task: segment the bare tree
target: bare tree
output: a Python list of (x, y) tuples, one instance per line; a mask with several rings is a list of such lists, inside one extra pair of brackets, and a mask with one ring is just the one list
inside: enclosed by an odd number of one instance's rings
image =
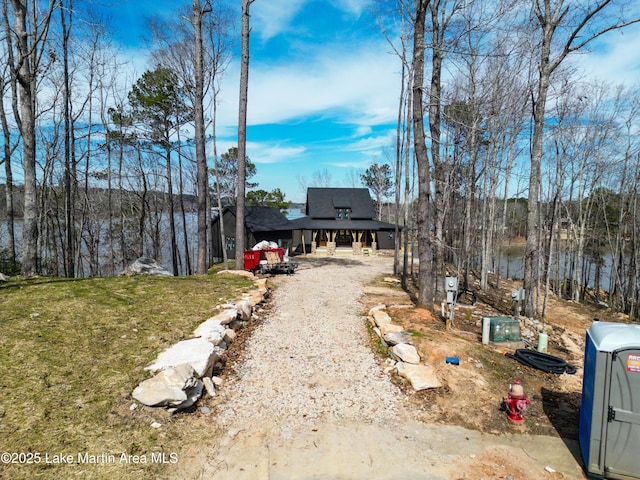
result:
[(249, 63), (250, 14), (250, 5), (256, 0), (242, 0), (242, 24), (241, 22), (242, 51), (240, 81), (239, 109), (238, 132), (238, 190), (236, 203), (237, 207), (236, 218), (235, 269), (244, 269), (244, 250), (246, 246), (245, 231), (245, 184), (246, 134), (248, 91)]
[(199, 0), (193, 0), (193, 20), (196, 46), (195, 55), (195, 94), (194, 99), (195, 121), (197, 175), (198, 191), (197, 195), (198, 225), (198, 250), (196, 272), (200, 274), (206, 274), (208, 269), (207, 262), (207, 224), (208, 214), (207, 210), (208, 184), (208, 173), (205, 144), (204, 97), (204, 55), (202, 26), (203, 22), (203, 15), (211, 11), (210, 3), (206, 2), (204, 7), (200, 6)]
[(531, 156), (531, 168), (529, 182), (527, 220), (527, 238), (525, 251), (524, 287), (527, 292), (524, 311), (525, 315), (532, 316), (539, 314), (535, 307), (538, 294), (537, 286), (540, 274), (538, 266), (541, 227), (540, 222), (539, 197), (547, 99), (552, 75), (570, 54), (582, 50), (595, 39), (610, 31), (620, 29), (633, 23), (637, 23), (640, 19), (626, 19), (625, 10), (620, 10), (620, 17), (609, 17), (612, 7), (622, 5), (614, 0), (592, 0), (578, 4), (564, 0), (532, 0), (532, 10), (540, 34), (537, 66), (539, 75), (532, 92), (533, 102), (533, 132)]
[(417, 218), (419, 261), (419, 274), (418, 303), (433, 311), (435, 296), (435, 273), (433, 269), (433, 238), (431, 234), (431, 176), (425, 136), (423, 103), (424, 95), (423, 88), (424, 84), (425, 28), (427, 10), (430, 0), (417, 0), (414, 24), (413, 71), (413, 106), (414, 149), (418, 167), (418, 205)]
[[(27, 275), (39, 274), (38, 249), (38, 214), (36, 168), (36, 133), (35, 126), (38, 70), (41, 65), (42, 57), (45, 50), (52, 15), (57, 5), (57, 0), (50, 0), (46, 10), (37, 9), (35, 0), (11, 0), (14, 17), (13, 29), (8, 27), (9, 19), (5, 17), (8, 36), (7, 41), (14, 41), (9, 50), (15, 49), (15, 57), (12, 51), (8, 58), (12, 74), (16, 78), (17, 91), (13, 91), (13, 96), (19, 99), (19, 109), (16, 108), (14, 114), (23, 140), (23, 155), (25, 190), (24, 188), (24, 217), (22, 241), (22, 274)], [(42, 18), (36, 17), (39, 11), (43, 12)], [(30, 12), (32, 17), (28, 18)]]
[[(5, 173), (5, 193), (7, 217), (8, 243), (7, 248), (8, 260), (13, 270), (17, 269), (17, 264), (15, 234), (15, 215), (14, 196), (13, 171), (11, 159), (13, 154), (19, 146), (19, 139), (12, 139), (12, 130), (4, 102), (0, 102), (0, 122), (2, 126), (3, 149), (2, 158), (0, 158), (0, 166), (4, 163)], [(7, 57), (9, 49), (5, 49), (2, 61), (4, 67), (0, 75), (0, 96), (4, 99), (6, 94), (10, 93), (12, 78), (9, 71)], [(7, 19), (7, 1), (3, 1), (3, 17)]]

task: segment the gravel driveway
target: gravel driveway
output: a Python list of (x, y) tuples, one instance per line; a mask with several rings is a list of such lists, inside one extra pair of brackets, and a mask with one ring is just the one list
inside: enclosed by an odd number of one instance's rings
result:
[(382, 371), (371, 350), (362, 310), (363, 306), (359, 302), (364, 285), (378, 275), (389, 272), (391, 261), (387, 258), (344, 261), (303, 263), (294, 275), (277, 277), (272, 309), (270, 315), (253, 333), (247, 346), (245, 363), (241, 365), (234, 380), (225, 386), (225, 391), (233, 391), (233, 396), (223, 408), (220, 419), (225, 426), (268, 424), (272, 434), (287, 434), (288, 430), (320, 421), (335, 420), (348, 420), (384, 422), (396, 418), (399, 413), (399, 391)]
[[(494, 436), (453, 426), (424, 424), (411, 420), (411, 410), (404, 402), (404, 396), (383, 371), (371, 349), (361, 302), (364, 286), (378, 276), (392, 272), (392, 259), (387, 257), (351, 257), (342, 259), (305, 258), (294, 275), (273, 277), (275, 287), (271, 309), (263, 322), (251, 333), (240, 361), (227, 367), (234, 372), (222, 387), (220, 402), (212, 420), (222, 432), (215, 444), (198, 444), (196, 431), (190, 457), (176, 466), (180, 471), (170, 471), (171, 478), (228, 480), (361, 479), (444, 480), (479, 479), (548, 480), (585, 478), (574, 456), (560, 438), (505, 434)], [(561, 466), (563, 473), (545, 471), (545, 465)]]

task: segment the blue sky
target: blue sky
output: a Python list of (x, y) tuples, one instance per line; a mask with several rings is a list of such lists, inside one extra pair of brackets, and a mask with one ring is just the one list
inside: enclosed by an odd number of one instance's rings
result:
[[(247, 152), (257, 168), (256, 180), (263, 189), (281, 188), (289, 201), (305, 201), (304, 178), (309, 183), (316, 172), (327, 171), (334, 186), (353, 186), (353, 178), (376, 161), (385, 161), (384, 149), (392, 151), (399, 90), (400, 61), (391, 54), (370, 13), (368, 0), (324, 1), (257, 0), (251, 7), (252, 23)], [(221, 103), (221, 144), (224, 148), (235, 145), (235, 132), (237, 120), (237, 93), (233, 93)], [(237, 92), (238, 75), (236, 62), (229, 72), (224, 87), (230, 92)]]

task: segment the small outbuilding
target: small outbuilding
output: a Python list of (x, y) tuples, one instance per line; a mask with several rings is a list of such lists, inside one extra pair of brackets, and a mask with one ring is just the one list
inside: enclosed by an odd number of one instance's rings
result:
[(333, 255), (338, 248), (352, 249), (354, 254), (360, 254), (364, 249), (395, 249), (395, 225), (377, 220), (375, 216), (375, 209), (368, 188), (308, 188), (305, 212), (305, 216), (291, 221), (295, 230), (293, 248), (298, 253), (315, 253), (317, 249), (326, 249), (328, 255)]
[[(245, 210), (245, 245), (239, 247), (244, 251), (263, 241), (273, 242), (286, 251), (291, 247), (293, 235), (293, 224), (276, 207), (260, 206), (247, 206)], [(228, 258), (234, 258), (236, 250), (236, 220), (237, 210), (236, 206), (223, 207), (222, 215), (212, 219), (211, 238), (212, 256), (220, 261), (223, 257), (223, 248), (226, 249)], [(223, 222), (225, 237), (223, 242), (221, 235), (221, 221)]]

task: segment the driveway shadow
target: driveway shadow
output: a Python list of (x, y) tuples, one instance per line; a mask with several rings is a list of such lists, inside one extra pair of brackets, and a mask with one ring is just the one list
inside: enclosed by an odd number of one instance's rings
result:
[(326, 257), (296, 256), (293, 261), (303, 268), (315, 268), (332, 265), (353, 266), (361, 266), (365, 264), (363, 261), (356, 259), (341, 257)]
[(580, 451), (578, 439), (579, 433), (579, 421), (581, 397), (581, 392), (558, 392), (543, 387), (541, 391), (543, 410), (551, 423), (567, 447), (578, 463), (584, 467), (582, 456)]

